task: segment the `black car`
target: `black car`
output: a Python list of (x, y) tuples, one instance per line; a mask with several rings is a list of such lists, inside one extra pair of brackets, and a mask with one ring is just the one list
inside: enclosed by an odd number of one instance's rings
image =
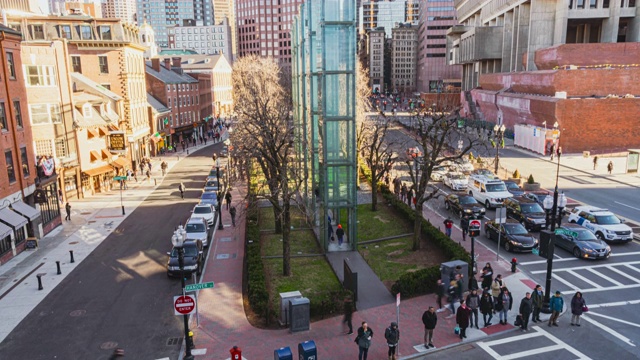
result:
[[(204, 260), (204, 254), (202, 241), (196, 240), (189, 240), (184, 242), (183, 246), (184, 252), (184, 273), (189, 275), (194, 272), (199, 276), (202, 272)], [(174, 247), (171, 251), (167, 253), (169, 257), (167, 264), (167, 277), (179, 277), (180, 275), (178, 249)]]
[(610, 257), (611, 253), (611, 248), (604, 241), (597, 239), (595, 235), (588, 229), (577, 224), (565, 224), (555, 230), (556, 235), (555, 245), (564, 249), (570, 252), (577, 258), (592, 259), (606, 259)]
[[(548, 195), (552, 197), (553, 197), (553, 193), (548, 192), (543, 190), (539, 190), (537, 191), (533, 191), (525, 193), (523, 196), (524, 197), (533, 201), (534, 201), (540, 205), (543, 209), (544, 211), (544, 200)], [(560, 214), (560, 209), (558, 209), (556, 214)]]
[(513, 181), (503, 181), (506, 186), (508, 191), (515, 196), (521, 196), (525, 194), (524, 190), (515, 182)]
[[(515, 220), (511, 219), (507, 219), (500, 227), (501, 231), (500, 240), (500, 245), (504, 246), (504, 249), (509, 252), (516, 251), (528, 252), (537, 247), (538, 245), (538, 240), (524, 228), (524, 226)], [(485, 224), (485, 236), (491, 240), (498, 241), (498, 224), (493, 221), (487, 221)]]
[(529, 199), (528, 199), (521, 196), (509, 198), (504, 200), (504, 205), (507, 210), (507, 217), (514, 219), (523, 224), (528, 231), (538, 231), (546, 226), (546, 214), (543, 208), (537, 203)]
[(445, 197), (445, 205), (446, 209), (455, 213), (460, 217), (471, 215), (479, 218), (484, 216), (486, 211), (484, 207), (479, 203), (475, 199), (472, 195), (467, 194), (463, 193), (453, 193)]

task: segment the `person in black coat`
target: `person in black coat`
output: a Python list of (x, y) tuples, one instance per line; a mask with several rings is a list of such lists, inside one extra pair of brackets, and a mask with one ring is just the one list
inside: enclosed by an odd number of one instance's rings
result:
[(433, 342), (432, 344), (433, 338), (433, 332), (437, 324), (437, 315), (434, 307), (430, 306), (427, 311), (423, 312), (422, 321), (424, 325), (425, 329), (424, 342), (425, 348), (434, 347)]
[(503, 326), (507, 324), (507, 319), (508, 311), (512, 309), (513, 302), (513, 298), (511, 294), (506, 287), (502, 287), (502, 292), (497, 298), (495, 308), (499, 313), (500, 322)]
[[(494, 299), (488, 291), (484, 291), (482, 296), (480, 300), (480, 310), (483, 315), (484, 327), (490, 326), (493, 314), (494, 308)], [(488, 315), (488, 320), (486, 319)]]
[(487, 263), (483, 269), (481, 274), (482, 280), (481, 285), (483, 290), (486, 289), (490, 289), (493, 281), (493, 270), (490, 263)]
[(466, 305), (464, 301), (461, 301), (461, 305), (458, 309), (456, 315), (456, 322), (460, 329), (460, 339), (466, 338), (466, 330), (469, 325), (470, 315), (470, 309)]
[(519, 309), (519, 313), (522, 318), (522, 323), (521, 327), (522, 331), (527, 331), (528, 327), (529, 319), (533, 309), (533, 305), (531, 297), (531, 293), (527, 292), (524, 297), (521, 301)]

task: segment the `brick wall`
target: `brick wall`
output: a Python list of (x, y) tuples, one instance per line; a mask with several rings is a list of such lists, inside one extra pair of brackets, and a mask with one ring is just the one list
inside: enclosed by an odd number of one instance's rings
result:
[(640, 43), (636, 42), (629, 42), (625, 43), (600, 43), (578, 44), (565, 44), (539, 50), (535, 52), (534, 61), (538, 69), (552, 69), (556, 66), (572, 65), (581, 66), (591, 65), (614, 64), (626, 65), (629, 64), (638, 64), (640, 61)]

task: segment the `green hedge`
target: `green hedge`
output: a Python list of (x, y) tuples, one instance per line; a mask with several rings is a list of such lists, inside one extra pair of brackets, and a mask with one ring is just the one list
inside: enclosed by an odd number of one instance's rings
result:
[[(260, 244), (260, 232), (258, 224), (257, 208), (254, 202), (251, 206), (247, 215), (247, 223), (246, 235), (247, 243), (246, 247), (247, 271), (248, 276), (247, 287), (249, 303), (254, 312), (265, 318), (269, 304), (269, 295), (267, 289), (264, 267), (262, 262)], [(247, 240), (252, 240), (251, 244)]]

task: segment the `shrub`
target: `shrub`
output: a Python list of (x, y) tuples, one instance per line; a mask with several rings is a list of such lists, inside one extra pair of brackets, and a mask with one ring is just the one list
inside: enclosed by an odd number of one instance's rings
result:
[(516, 169), (513, 173), (513, 177), (514, 179), (518, 179), (520, 178), (520, 174), (518, 169)]
[(471, 164), (474, 160), (474, 156), (472, 152), (469, 152), (468, 157), (469, 162), (471, 162)]
[(482, 164), (484, 161), (481, 156), (478, 156), (476, 159), (476, 160), (478, 164)]
[[(266, 316), (268, 305), (269, 307), (269, 295), (267, 289), (264, 267), (262, 261), (260, 247), (260, 232), (257, 220), (257, 209), (254, 202), (251, 206), (247, 215), (246, 230), (246, 238), (247, 242), (246, 246), (247, 274), (247, 292), (249, 300), (249, 304), (255, 313), (261, 316)], [(250, 244), (248, 240), (253, 240)]]
[(527, 183), (530, 184), (534, 184), (535, 182), (535, 181), (532, 174), (530, 174), (530, 176), (528, 178)]

